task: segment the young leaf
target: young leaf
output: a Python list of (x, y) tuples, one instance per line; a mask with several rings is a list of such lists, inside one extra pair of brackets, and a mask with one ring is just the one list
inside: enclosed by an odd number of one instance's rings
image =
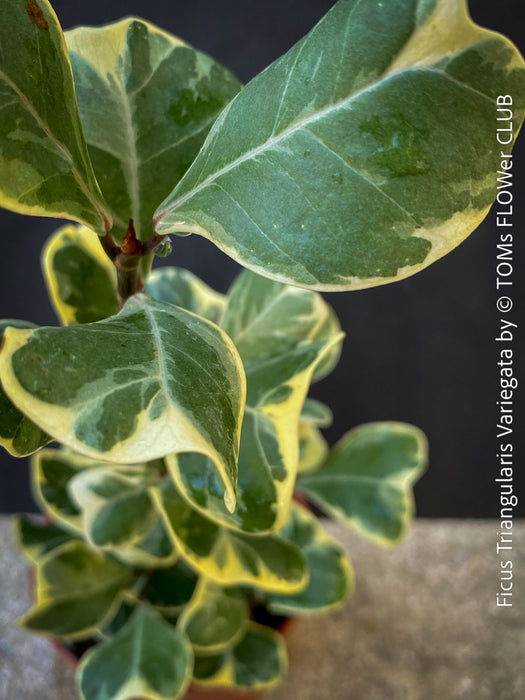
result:
[(354, 579), (352, 567), (341, 545), (326, 533), (316, 518), (303, 508), (294, 503), (288, 522), (279, 534), (282, 538), (299, 546), (306, 559), (310, 576), (309, 583), (305, 590), (292, 596), (282, 595), (273, 595), (268, 598), (268, 607), (272, 612), (283, 615), (306, 614), (321, 614), (343, 607), (354, 586)]
[(311, 422), (301, 420), (299, 427), (299, 456), (298, 473), (304, 473), (314, 471), (324, 462), (329, 452), (329, 445), (316, 425)]
[(152, 489), (152, 496), (177, 549), (190, 565), (220, 585), (250, 585), (260, 589), (275, 592), (294, 592), (302, 590), (308, 582), (304, 559), (297, 547), (274, 536), (251, 536), (225, 528), (208, 519), (186, 502), (173, 485), (166, 484), (162, 489)]
[(342, 337), (339, 327), (327, 329), (325, 323), (330, 317), (330, 310), (319, 295), (310, 291), (291, 288), (244, 271), (234, 283), (221, 323), (236, 343), (245, 367), (248, 390), (239, 455), (239, 486), (237, 508), (232, 514), (225, 507), (222, 496), (224, 489), (215, 472), (201, 455), (187, 453), (168, 456), (167, 462), (170, 472), (178, 487), (204, 514), (227, 526), (249, 532), (267, 532), (281, 528), (286, 519), (297, 472), (299, 417), (312, 376), (319, 364), (340, 346)]
[(97, 235), (87, 227), (68, 225), (56, 231), (48, 240), (42, 254), (42, 264), (44, 275), (50, 298), (59, 319), (65, 325), (76, 323), (91, 323), (116, 314), (119, 308), (117, 298), (117, 277), (115, 267), (103, 250)]
[(525, 104), (525, 64), (514, 46), (506, 38), (477, 27), (468, 16), (466, 0), (340, 0), (311, 32), (289, 51), (249, 83), (220, 116), (192, 167), (155, 213), (158, 233), (195, 233), (203, 235), (243, 265), (269, 277), (317, 289), (332, 290), (357, 289), (399, 280), (422, 269), (457, 246), (482, 221), (496, 195), (495, 174), (500, 153), (495, 140), (496, 96), (512, 94), (514, 134), (523, 120)]
[(140, 606), (125, 626), (112, 638), (98, 645), (83, 657), (78, 674), (78, 681), (82, 700), (131, 700), (138, 697), (150, 700), (175, 700), (182, 697), (192, 677), (193, 656), (190, 645), (184, 635), (162, 619), (158, 613), (146, 606)]
[(242, 689), (259, 690), (265, 690), (270, 689), (278, 685), (286, 674), (287, 668), (287, 655), (285, 643), (278, 633), (270, 629), (251, 622), (244, 637), (234, 648), (219, 656), (199, 656), (195, 657), (194, 676), (195, 681), (201, 685), (208, 686), (222, 686)]
[(424, 434), (413, 426), (401, 423), (385, 422), (365, 424), (349, 431), (337, 444), (323, 466), (314, 473), (301, 477), (298, 483), (298, 489), (323, 510), (360, 533), (382, 544), (393, 544), (400, 540), (404, 535), (413, 510), (412, 485), (425, 469), (427, 460), (427, 443)]
[[(32, 454), (49, 442), (51, 438), (26, 416), (20, 412), (8, 397), (0, 384), (0, 445), (6, 449), (10, 454), (16, 457), (22, 457)], [(37, 328), (34, 324), (23, 321), (9, 319), (0, 321), (0, 338), (3, 338), (4, 331), (8, 327), (23, 329)]]
[(45, 513), (62, 525), (69, 531), (77, 535), (82, 534), (82, 518), (79, 510), (68, 490), (69, 482), (84, 469), (94, 465), (93, 461), (73, 454), (64, 450), (46, 449), (41, 451), (32, 458), (31, 463), (32, 493), (35, 500)]
[(165, 267), (154, 270), (150, 275), (146, 283), (146, 291), (156, 300), (172, 304), (183, 308), (205, 318), (218, 325), (226, 303), (226, 297), (211, 288), (187, 269), (172, 267)]
[(83, 530), (88, 540), (97, 547), (110, 548), (134, 544), (143, 539), (150, 533), (157, 521), (157, 515), (148, 493), (148, 488), (155, 481), (145, 468), (126, 468), (113, 465), (108, 467), (102, 466), (84, 470), (71, 479), (68, 489), (73, 501), (83, 515)]
[(169, 568), (154, 571), (149, 579), (145, 592), (147, 599), (152, 606), (159, 610), (165, 615), (175, 615), (180, 613), (182, 608), (188, 604), (192, 597), (197, 583), (197, 576), (182, 562), (178, 562)]
[(31, 330), (7, 329), (0, 359), (2, 383), (8, 395), (20, 409), (54, 437), (75, 450), (86, 455), (124, 464), (150, 460), (178, 451), (195, 451), (209, 456), (221, 473), (229, 503), (234, 504), (240, 424), (244, 405), (245, 379), (241, 361), (230, 339), (216, 326), (177, 307), (155, 301), (144, 295), (134, 295), (117, 316), (93, 324)]
[(329, 406), (317, 400), (307, 396), (302, 409), (300, 418), (302, 422), (309, 423), (323, 428), (331, 425), (333, 421), (333, 415)]
[(129, 566), (148, 569), (163, 569), (167, 567), (171, 567), (177, 560), (179, 556), (177, 551), (174, 547), (161, 518), (158, 517), (153, 527), (147, 535), (139, 541), (131, 545), (120, 546), (112, 551), (113, 556)]
[(178, 622), (178, 628), (185, 632), (196, 654), (205, 655), (214, 655), (219, 654), (236, 645), (244, 635), (248, 624), (249, 612), (246, 600), (233, 592), (219, 586), (202, 576), (189, 604), (184, 609)]
[[(286, 353), (296, 348), (298, 343), (306, 341), (316, 342), (334, 338), (341, 335), (341, 327), (333, 310), (320, 295), (312, 292), (269, 280), (249, 271), (243, 271), (236, 279), (230, 290), (227, 304), (220, 325), (233, 340), (246, 367)], [(327, 374), (337, 363), (341, 350), (341, 343), (337, 343), (314, 371), (313, 379), (319, 379)]]
[(80, 639), (88, 637), (107, 621), (113, 617), (119, 607), (121, 595), (131, 582), (132, 571), (126, 567), (94, 550), (78, 540), (64, 544), (39, 561), (37, 568), (37, 603), (22, 619), (21, 623), (25, 628), (38, 633), (75, 639)]
[(33, 518), (23, 515), (17, 517), (15, 523), (16, 533), (20, 548), (25, 556), (30, 560), (35, 563), (46, 554), (72, 539), (72, 535), (65, 530), (54, 524), (45, 522), (41, 519)]
[(223, 108), (240, 89), (240, 84), (232, 74), (212, 59), (188, 46), (178, 39), (140, 19), (130, 18), (100, 28), (82, 27), (65, 33), (71, 57), (81, 120), (93, 165), (106, 200), (111, 208), (115, 223), (112, 235), (119, 241), (125, 233), (129, 218), (133, 219), (138, 239), (146, 239), (153, 233), (152, 219), (155, 208), (179, 180), (197, 155), (213, 122)]
[(0, 74), (2, 118), (0, 122), (0, 205), (20, 213), (73, 219), (104, 233), (110, 225), (109, 217), (91, 166), (79, 119), (71, 69), (62, 31), (48, 0), (5, 0), (2, 5), (2, 21), (0, 27)]

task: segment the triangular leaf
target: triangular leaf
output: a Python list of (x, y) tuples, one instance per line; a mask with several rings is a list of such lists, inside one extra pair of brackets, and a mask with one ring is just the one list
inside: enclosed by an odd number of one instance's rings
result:
[(250, 585), (260, 589), (276, 592), (295, 592), (303, 589), (308, 581), (304, 560), (298, 548), (274, 536), (251, 536), (225, 528), (206, 518), (186, 502), (173, 485), (165, 484), (162, 489), (151, 489), (157, 507), (176, 546), (186, 561), (194, 568), (220, 585)]
[(119, 606), (122, 593), (131, 583), (132, 571), (126, 567), (94, 550), (81, 542), (72, 541), (55, 550), (39, 561), (37, 568), (36, 605), (22, 618), (21, 623), (24, 627), (38, 633), (75, 639), (86, 638), (114, 616)]
[(158, 613), (146, 606), (140, 606), (123, 628), (112, 638), (98, 645), (83, 658), (78, 673), (78, 681), (83, 700), (131, 700), (139, 697), (148, 700), (176, 700), (183, 695), (191, 679), (193, 659), (190, 645), (184, 635), (162, 619)]
[(207, 655), (219, 654), (232, 647), (244, 636), (248, 624), (249, 612), (246, 600), (236, 593), (219, 586), (205, 577), (201, 577), (198, 585), (190, 602), (184, 609), (178, 621), (178, 627), (185, 632), (196, 654)]
[(169, 267), (165, 267), (154, 270), (150, 275), (146, 283), (146, 291), (156, 300), (176, 305), (218, 324), (223, 313), (226, 302), (226, 297), (212, 289), (191, 272), (183, 268)]
[(111, 548), (134, 544), (142, 540), (151, 532), (157, 521), (157, 515), (149, 496), (148, 489), (156, 480), (154, 475), (148, 474), (148, 468), (129, 468), (113, 466), (99, 466), (93, 469), (87, 469), (74, 476), (69, 483), (68, 489), (73, 501), (83, 515), (83, 530), (87, 537), (96, 547)]
[(117, 289), (117, 275), (115, 267), (103, 250), (97, 235), (87, 227), (68, 225), (56, 231), (48, 240), (42, 254), (42, 263), (44, 275), (50, 298), (59, 319), (65, 325), (73, 323), (90, 323), (112, 316), (118, 312)]
[(509, 40), (476, 26), (469, 18), (466, 0), (409, 0), (402, 2), (367, 0), (339, 0), (323, 19), (287, 53), (247, 84), (218, 119), (193, 165), (155, 214), (158, 233), (195, 233), (204, 236), (243, 265), (272, 278), (324, 290), (358, 289), (394, 281), (415, 273), (455, 248), (483, 220), (496, 196), (496, 173), (501, 150), (495, 138), (496, 98), (500, 95), (513, 95), (513, 134), (518, 132), (525, 110), (525, 63)]
[(299, 546), (306, 559), (310, 576), (309, 583), (305, 590), (292, 596), (282, 595), (268, 597), (267, 605), (272, 612), (283, 615), (306, 614), (322, 614), (342, 607), (353, 589), (354, 581), (353, 570), (342, 546), (325, 532), (316, 517), (298, 505), (294, 503), (288, 522), (279, 534), (282, 538)]
[(222, 496), (224, 489), (215, 472), (201, 455), (189, 454), (169, 455), (167, 461), (171, 474), (178, 486), (197, 508), (224, 525), (248, 532), (266, 532), (278, 529), (284, 524), (292, 496), (298, 464), (299, 418), (313, 374), (326, 357), (337, 356), (342, 339), (339, 324), (326, 326), (326, 321), (332, 319), (332, 311), (318, 293), (287, 286), (244, 271), (233, 284), (221, 322), (234, 341), (243, 361), (247, 378), (247, 401), (242, 430), (239, 458), (239, 484), (237, 508), (232, 514), (225, 507)]
[(53, 550), (72, 539), (72, 535), (67, 531), (52, 523), (47, 523), (41, 518), (30, 517), (23, 515), (17, 518), (15, 523), (17, 536), (20, 548), (25, 556), (35, 563), (42, 557)]
[(54, 437), (78, 452), (107, 461), (133, 463), (154, 459), (176, 451), (198, 452), (209, 456), (221, 473), (230, 506), (234, 504), (239, 436), (245, 393), (245, 379), (241, 361), (231, 341), (224, 332), (209, 322), (177, 307), (154, 301), (145, 295), (137, 295), (129, 299), (118, 315), (93, 324), (31, 330), (7, 329), (0, 359), (2, 383), (8, 395), (20, 409)]
[(217, 62), (149, 23), (134, 17), (99, 28), (81, 27), (65, 33), (71, 57), (81, 120), (93, 165), (106, 200), (111, 208), (115, 223), (112, 235), (118, 240), (122, 239), (131, 217), (140, 240), (153, 234), (152, 219), (155, 208), (179, 180), (197, 155), (213, 122), (223, 108), (239, 90), (240, 85), (233, 75)]
[(251, 622), (245, 635), (234, 648), (221, 655), (215, 656), (199, 656), (195, 657), (194, 678), (200, 685), (209, 686), (220, 686), (243, 689), (258, 690), (265, 690), (275, 687), (281, 682), (287, 671), (287, 656), (285, 642), (278, 633), (268, 628)]
[(104, 233), (110, 225), (109, 217), (93, 172), (79, 119), (71, 67), (61, 28), (48, 0), (5, 0), (2, 5), (2, 21), (0, 27), (0, 74), (2, 118), (0, 122), (0, 205), (20, 213), (73, 219)]
[(297, 488), (318, 506), (348, 526), (362, 534), (382, 544), (391, 544), (400, 540), (404, 535), (413, 511), (412, 485), (425, 469), (427, 460), (427, 443), (424, 434), (415, 427), (404, 423), (385, 422), (365, 424), (349, 431), (337, 444), (323, 466), (313, 473), (301, 477)]

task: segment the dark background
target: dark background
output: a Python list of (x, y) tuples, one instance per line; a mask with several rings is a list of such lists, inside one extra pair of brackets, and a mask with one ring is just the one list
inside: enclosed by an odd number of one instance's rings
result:
[[(362, 422), (392, 419), (416, 423), (427, 433), (431, 446), (429, 470), (415, 489), (419, 516), (492, 517), (499, 514), (498, 491), (494, 482), (497, 467), (496, 450), (497, 349), (494, 340), (499, 321), (495, 305), (495, 215), (493, 211), (475, 233), (454, 252), (421, 273), (396, 284), (360, 291), (326, 295), (336, 310), (347, 335), (340, 364), (329, 378), (314, 386), (312, 394), (331, 405), (337, 417), (327, 436), (332, 443), (351, 427)], [(155, 23), (218, 59), (246, 82), (298, 41), (335, 2), (327, 0), (108, 0), (56, 0), (52, 3), (65, 30), (79, 24), (101, 24), (135, 14)], [(39, 254), (46, 237), (59, 225), (54, 220), (18, 216), (0, 209), (2, 240), (0, 271), (0, 317), (27, 319), (42, 325), (55, 324), (40, 271)], [(211, 244), (197, 236), (175, 239), (174, 252), (164, 263), (189, 268), (219, 290), (226, 291), (239, 267)], [(478, 23), (506, 34), (525, 51), (524, 0), (470, 0), (471, 14)], [(0, 456), (0, 511), (34, 510), (28, 487), (27, 460), (15, 460), (3, 452)], [(515, 149), (514, 194), (518, 201), (515, 233), (525, 228), (525, 193), (518, 183), (525, 183), (525, 145), (523, 137)], [(525, 265), (522, 241), (515, 250), (520, 286), (514, 289), (516, 321), (519, 309), (525, 309)], [(519, 472), (522, 450), (516, 456), (518, 495), (525, 480)], [(523, 402), (517, 403), (516, 415), (522, 415)], [(515, 445), (520, 432), (515, 424)], [(524, 355), (522, 340), (518, 355)]]

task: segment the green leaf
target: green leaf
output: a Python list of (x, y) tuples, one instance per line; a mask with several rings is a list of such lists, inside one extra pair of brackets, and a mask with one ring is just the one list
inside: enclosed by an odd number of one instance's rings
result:
[(35, 499), (45, 513), (62, 525), (69, 531), (76, 535), (82, 535), (82, 519), (81, 514), (68, 489), (69, 482), (84, 469), (95, 465), (93, 461), (64, 450), (44, 449), (32, 457), (31, 464), (32, 492)]
[(193, 657), (190, 646), (183, 634), (162, 619), (160, 615), (147, 606), (141, 606), (134, 614), (126, 625), (119, 631), (115, 637), (98, 645), (83, 657), (78, 674), (78, 681), (83, 700), (131, 700), (138, 697), (150, 700), (175, 700), (183, 695), (192, 677), (192, 665)]
[(310, 33), (244, 88), (217, 120), (194, 164), (156, 212), (156, 229), (160, 234), (197, 232), (245, 266), (267, 276), (316, 289), (333, 290), (356, 289), (391, 282), (412, 275), (455, 248), (484, 218), (497, 193), (495, 176), (501, 152), (495, 138), (496, 96), (513, 94), (513, 127), (517, 135), (525, 109), (525, 69), (518, 51), (507, 39), (474, 25), (469, 17), (465, 0), (340, 0)]
[(294, 503), (288, 522), (280, 533), (282, 538), (295, 544), (300, 548), (306, 559), (310, 576), (309, 583), (305, 590), (292, 596), (282, 595), (269, 596), (267, 605), (273, 613), (285, 615), (304, 614), (322, 614), (342, 607), (353, 590), (354, 584), (353, 570), (342, 546), (325, 532), (316, 518), (305, 509)]
[(303, 557), (297, 547), (274, 536), (251, 536), (225, 528), (208, 519), (184, 500), (173, 485), (166, 484), (162, 489), (151, 489), (154, 501), (178, 550), (191, 566), (220, 585), (250, 585), (263, 590), (278, 592), (294, 592), (304, 589), (308, 580)]
[(25, 628), (38, 633), (74, 639), (79, 639), (88, 637), (115, 615), (120, 604), (121, 595), (130, 583), (132, 573), (129, 569), (78, 541), (74, 541), (65, 544), (39, 561), (37, 568), (36, 605), (22, 618), (21, 623)]
[(298, 474), (314, 471), (324, 462), (329, 452), (329, 445), (316, 425), (309, 421), (301, 421), (299, 425), (299, 455)]
[(278, 529), (285, 523), (298, 466), (299, 418), (312, 376), (318, 365), (340, 345), (342, 338), (339, 327), (327, 331), (325, 321), (330, 318), (330, 310), (318, 293), (285, 286), (245, 271), (237, 279), (231, 291), (221, 324), (235, 342), (244, 364), (248, 388), (239, 455), (239, 482), (237, 508), (232, 514), (225, 508), (222, 496), (224, 489), (215, 472), (201, 455), (181, 454), (168, 456), (167, 463), (174, 481), (195, 506), (224, 525), (248, 532), (267, 532)]
[(114, 617), (98, 631), (103, 638), (112, 637), (116, 635), (125, 625), (133, 614), (137, 606), (137, 601), (132, 599), (131, 596), (128, 598), (124, 598)]
[(118, 312), (116, 268), (105, 253), (96, 234), (86, 227), (81, 226), (67, 225), (56, 231), (48, 240), (42, 254), (42, 264), (45, 279), (51, 301), (59, 319), (65, 325), (76, 323), (90, 323), (112, 316)]
[(234, 505), (240, 423), (244, 404), (245, 380), (241, 361), (231, 341), (224, 332), (209, 322), (174, 306), (155, 301), (143, 294), (131, 297), (117, 316), (93, 324), (31, 330), (7, 329), (4, 338), (4, 347), (0, 355), (0, 371), (5, 391), (19, 408), (51, 435), (73, 449), (89, 456), (124, 464), (150, 460), (178, 451), (195, 451), (209, 456), (221, 474), (230, 506)]
[(104, 233), (111, 223), (91, 166), (79, 119), (71, 69), (62, 31), (54, 12), (47, 0), (4, 0), (2, 7), (2, 22), (0, 28), (0, 43), (2, 50), (0, 57), (0, 107), (2, 114), (0, 125), (0, 205), (20, 213), (73, 219)]
[(151, 605), (158, 609), (165, 615), (175, 615), (181, 612), (181, 609), (188, 604), (192, 597), (197, 583), (197, 576), (179, 560), (177, 563), (169, 568), (154, 571), (149, 579), (146, 590), (146, 596)]
[(100, 28), (82, 27), (65, 33), (71, 57), (81, 120), (93, 165), (106, 200), (111, 208), (115, 222), (113, 233), (116, 239), (122, 238), (132, 217), (139, 239), (146, 239), (153, 233), (152, 219), (155, 208), (179, 180), (197, 155), (213, 122), (223, 108), (241, 88), (233, 75), (218, 63), (155, 26), (136, 18), (129, 18)]
[(111, 548), (137, 543), (149, 534), (157, 522), (157, 515), (148, 493), (148, 487), (156, 481), (155, 475), (148, 472), (147, 468), (126, 468), (113, 465), (84, 470), (69, 481), (68, 491), (83, 517), (83, 530), (88, 540), (96, 547)]
[[(310, 291), (272, 281), (248, 271), (243, 271), (234, 282), (230, 291), (227, 305), (220, 325), (233, 340), (246, 367), (286, 353), (296, 348), (299, 343), (306, 341), (317, 342), (341, 336), (341, 328), (333, 310), (320, 295)], [(341, 343), (337, 343), (324, 361), (329, 360), (330, 368), (336, 365), (340, 353)], [(318, 377), (316, 368), (314, 378)]]
[[(16, 457), (22, 457), (32, 454), (49, 442), (51, 438), (17, 408), (8, 397), (0, 384), (0, 445), (6, 449), (10, 454)], [(0, 338), (3, 338), (4, 331), (8, 327), (23, 329), (37, 328), (34, 324), (23, 321), (9, 319), (0, 321)]]
[(124, 546), (120, 546), (112, 551), (113, 556), (129, 566), (148, 569), (159, 569), (170, 567), (175, 563), (179, 556), (171, 541), (161, 518), (159, 517), (150, 531), (143, 539), (131, 545)]
[(146, 291), (156, 300), (176, 305), (218, 324), (222, 315), (226, 302), (226, 297), (212, 289), (191, 272), (183, 268), (169, 267), (164, 267), (153, 271), (146, 282)]
[(382, 544), (394, 544), (404, 536), (413, 511), (412, 485), (425, 469), (427, 460), (427, 444), (425, 436), (418, 428), (404, 423), (383, 422), (362, 425), (348, 432), (337, 444), (324, 465), (312, 474), (301, 477), (298, 483), (298, 489), (323, 510), (360, 533)]
[(231, 650), (222, 655), (216, 656), (199, 656), (195, 657), (194, 676), (195, 681), (204, 686), (220, 686), (254, 690), (265, 690), (270, 689), (278, 685), (286, 674), (287, 668), (287, 656), (285, 643), (280, 635), (272, 630), (254, 623), (250, 623), (244, 638)]
[(302, 422), (307, 422), (320, 427), (329, 427), (333, 421), (333, 415), (331, 409), (325, 404), (317, 400), (307, 396), (302, 409), (300, 418)]
[(23, 515), (17, 517), (15, 523), (16, 533), (20, 548), (25, 556), (35, 563), (46, 554), (72, 539), (72, 536), (65, 530), (54, 524), (46, 522), (41, 518), (36, 518)]
[(201, 577), (192, 599), (183, 611), (178, 622), (178, 628), (185, 632), (196, 654), (207, 655), (214, 655), (219, 654), (236, 645), (244, 635), (248, 624), (249, 612), (246, 600), (234, 592), (219, 586), (205, 577)]

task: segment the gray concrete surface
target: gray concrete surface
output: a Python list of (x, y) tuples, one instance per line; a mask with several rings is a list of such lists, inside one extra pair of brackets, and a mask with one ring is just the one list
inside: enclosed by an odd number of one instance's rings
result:
[[(344, 542), (356, 569), (356, 593), (345, 610), (327, 616), (296, 621), (289, 638), (290, 670), (282, 687), (264, 697), (270, 700), (525, 700), (525, 523), (515, 523), (513, 559), (514, 579), (513, 608), (497, 608), (494, 600), (499, 587), (499, 555), (495, 552), (497, 521), (417, 521), (402, 546), (391, 550), (381, 549), (330, 524), (328, 529)], [(26, 565), (16, 552), (8, 517), (0, 520), (0, 700), (76, 700), (72, 670), (47, 641), (16, 629), (14, 620), (29, 607), (30, 599)]]

